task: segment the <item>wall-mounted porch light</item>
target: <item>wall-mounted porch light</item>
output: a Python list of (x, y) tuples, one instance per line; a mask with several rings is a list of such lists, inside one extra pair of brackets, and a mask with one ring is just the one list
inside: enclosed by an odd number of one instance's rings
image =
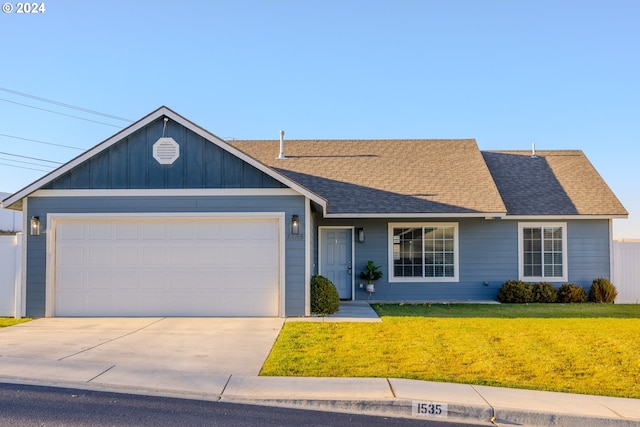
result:
[(363, 228), (358, 228), (356, 229), (357, 239), (359, 243), (364, 243), (365, 241), (365, 229)]
[(41, 235), (40, 234), (40, 218), (37, 216), (32, 216), (30, 220), (30, 235), (35, 236)]
[(299, 235), (300, 229), (299, 215), (292, 215), (291, 222), (291, 234), (294, 235)]

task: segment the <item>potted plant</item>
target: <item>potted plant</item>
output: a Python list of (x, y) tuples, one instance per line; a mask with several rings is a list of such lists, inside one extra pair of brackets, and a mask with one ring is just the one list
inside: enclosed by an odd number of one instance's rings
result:
[(368, 261), (365, 267), (365, 270), (360, 273), (360, 279), (367, 280), (367, 284), (366, 288), (367, 292), (375, 292), (375, 288), (372, 282), (379, 279), (383, 276), (383, 272), (379, 271), (380, 266), (375, 266), (374, 261)]

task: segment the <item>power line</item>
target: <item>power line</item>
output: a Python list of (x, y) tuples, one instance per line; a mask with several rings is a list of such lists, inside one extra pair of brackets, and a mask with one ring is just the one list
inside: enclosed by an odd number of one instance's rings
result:
[(0, 163), (0, 165), (12, 167), (16, 168), (32, 170), (36, 171), (45, 172), (51, 172), (47, 170), (38, 169), (27, 167), (12, 165), (10, 164)]
[(2, 158), (0, 156), (0, 160), (3, 161), (8, 161), (17, 163), (33, 165), (41, 167), (54, 168), (55, 168), (55, 166), (49, 165), (43, 165), (38, 163), (30, 162), (23, 161), (10, 159)]
[(0, 87), (0, 90), (21, 96), (53, 104), (80, 111), (102, 116), (131, 123), (132, 120), (92, 110), (52, 100), (9, 89), (7, 88)]
[(49, 160), (32, 157), (14, 154), (4, 152), (0, 152), (1, 155), (5, 155), (23, 158), (40, 161), (43, 162), (47, 162), (56, 164), (60, 165), (64, 163), (60, 162), (54, 161)]
[(85, 149), (83, 148), (52, 143), (33, 139), (26, 138), (15, 136), (4, 134), (0, 134), (0, 136), (5, 136), (3, 137), (11, 138), (28, 141), (43, 144), (55, 146), (72, 149), (83, 151), (85, 151)]
[(63, 113), (38, 107), (33, 106), (1, 98), (0, 97), (0, 101), (2, 101), (35, 109), (65, 116), (82, 120), (95, 123), (113, 127), (121, 128), (121, 126), (111, 124), (94, 120), (81, 117)]

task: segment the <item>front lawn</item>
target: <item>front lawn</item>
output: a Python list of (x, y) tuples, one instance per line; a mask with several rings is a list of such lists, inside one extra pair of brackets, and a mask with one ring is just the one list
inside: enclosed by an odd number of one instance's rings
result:
[(640, 305), (583, 304), (479, 305), (422, 304), (418, 305), (373, 305), (383, 319), (383, 323), (320, 323), (290, 322), (285, 325), (260, 373), (266, 376), (373, 377), (390, 377), (591, 394), (640, 398)]

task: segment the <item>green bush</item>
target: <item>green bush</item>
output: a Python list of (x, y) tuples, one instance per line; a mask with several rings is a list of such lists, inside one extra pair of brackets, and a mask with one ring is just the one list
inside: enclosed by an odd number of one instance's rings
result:
[(556, 288), (551, 284), (546, 282), (534, 283), (532, 290), (534, 302), (539, 303), (555, 303), (558, 298), (558, 292)]
[(532, 285), (518, 280), (509, 280), (503, 284), (503, 285), (497, 296), (498, 301), (502, 303), (529, 303), (534, 301), (532, 291), (533, 287)]
[(593, 280), (591, 287), (589, 291), (588, 299), (590, 302), (603, 303), (613, 303), (618, 294), (616, 289), (614, 285), (606, 278), (601, 277)]
[(574, 284), (567, 283), (560, 286), (558, 290), (558, 302), (563, 303), (582, 303), (586, 301), (586, 294), (583, 288)]
[(323, 315), (336, 313), (338, 311), (340, 303), (339, 295), (333, 283), (325, 277), (319, 275), (315, 275), (311, 278), (310, 287), (311, 312), (317, 314)]

